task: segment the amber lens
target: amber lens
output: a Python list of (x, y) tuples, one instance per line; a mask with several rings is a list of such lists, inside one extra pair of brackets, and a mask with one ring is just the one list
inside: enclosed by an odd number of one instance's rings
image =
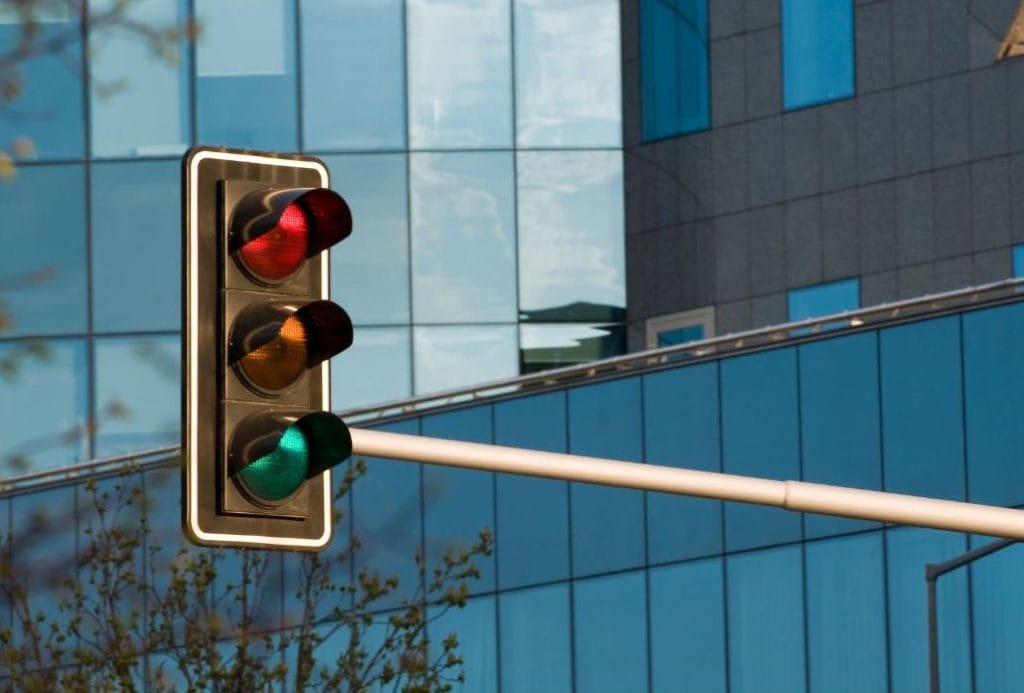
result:
[(300, 319), (292, 315), (285, 320), (277, 336), (269, 342), (243, 356), (239, 364), (246, 377), (256, 386), (271, 391), (277, 391), (286, 388), (298, 379), (306, 369), (308, 357), (308, 339), (305, 327)]

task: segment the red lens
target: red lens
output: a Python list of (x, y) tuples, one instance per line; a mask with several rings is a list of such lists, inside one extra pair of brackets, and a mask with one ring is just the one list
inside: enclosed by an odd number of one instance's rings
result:
[(299, 205), (291, 203), (286, 206), (274, 228), (243, 245), (239, 251), (239, 256), (246, 267), (260, 278), (272, 281), (280, 281), (295, 272), (306, 258), (309, 244), (309, 224), (305, 213)]

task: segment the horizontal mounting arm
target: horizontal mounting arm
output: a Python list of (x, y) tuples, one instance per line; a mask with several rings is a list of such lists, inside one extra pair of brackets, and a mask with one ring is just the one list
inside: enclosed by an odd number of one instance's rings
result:
[(362, 429), (351, 429), (354, 454), (472, 469), (516, 474), (691, 496), (775, 506), (790, 510), (996, 536), (1024, 541), (1024, 510), (796, 481), (782, 481), (640, 463), (456, 441)]

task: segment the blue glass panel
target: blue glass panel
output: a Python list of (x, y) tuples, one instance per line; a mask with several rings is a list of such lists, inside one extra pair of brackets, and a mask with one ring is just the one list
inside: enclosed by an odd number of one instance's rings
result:
[(808, 660), (811, 690), (847, 691), (851, 693), (886, 690), (888, 680), (883, 553), (882, 533), (877, 532), (853, 537), (808, 543), (806, 547)]
[(726, 690), (726, 661), (723, 602), (723, 573), (721, 559), (687, 563), (651, 570), (649, 582), (650, 598), (650, 634), (652, 691), (689, 690), (711, 693)]
[(414, 327), (414, 390), (416, 394), (432, 392), (509, 378), (517, 375), (517, 335), (515, 325), (484, 326), (456, 326)]
[(641, 86), (643, 105), (643, 138), (649, 140), (706, 129), (710, 121), (707, 0), (690, 0), (683, 2), (668, 0), (641, 0), (640, 9), (641, 71)]
[(413, 314), (415, 323), (512, 322), (516, 316), (516, 236), (513, 201), (512, 154), (505, 152), (465, 153), (412, 155), (410, 162)]
[(391, 155), (354, 155), (325, 157), (324, 162), (330, 167), (332, 188), (346, 199), (353, 213), (354, 226), (353, 235), (331, 250), (331, 296), (343, 305), (356, 325), (387, 325), (406, 324), (410, 323), (409, 270), (409, 227), (407, 197), (407, 159), (404, 154)]
[[(11, 558), (8, 537), (10, 530), (10, 499), (0, 499), (0, 564), (5, 568), (10, 565)], [(6, 590), (0, 590), (0, 629), (11, 627), (12, 623), (12, 615), (10, 602)]]
[[(863, 333), (804, 345), (799, 348), (800, 382), (801, 438), (804, 480), (847, 487), (881, 489), (881, 450), (877, 338), (876, 333)], [(877, 525), (868, 522), (818, 515), (806, 515), (805, 531), (808, 538), (868, 528)]]
[(730, 556), (727, 560), (728, 633), (730, 688), (734, 693), (754, 692), (761, 693), (796, 693), (805, 690), (805, 673), (803, 579), (801, 548), (796, 546)]
[[(42, 633), (48, 633), (53, 625), (61, 632), (67, 632), (72, 614), (61, 607), (62, 599), (69, 595), (63, 583), (77, 576), (76, 559), (76, 490), (74, 486), (66, 486), (39, 492), (11, 497), (12, 525), (12, 577), (27, 593), (25, 601), (17, 600), (13, 602), (15, 642), (28, 640), (21, 625), (21, 619), (42, 616), (43, 622), (34, 624)], [(65, 654), (62, 661), (70, 661), (70, 654)]]
[[(0, 389), (5, 412), (0, 421), (0, 477), (22, 474), (26, 472), (56, 467), (88, 458), (89, 440), (86, 432), (89, 420), (87, 351), (84, 340), (48, 340), (39, 346), (17, 341), (0, 343), (0, 362), (5, 370), (0, 373)], [(44, 349), (40, 356), (35, 355), (36, 349)], [(12, 371), (7, 374), (7, 364), (12, 364)]]
[(880, 332), (885, 489), (896, 492), (956, 499), (964, 498), (964, 452), (961, 383), (960, 321), (958, 317), (948, 317), (886, 329)]
[(854, 94), (853, 0), (819, 0), (815, 2), (800, 0), (782, 0), (782, 49), (784, 106), (787, 110), (848, 97)]
[(1024, 354), (1020, 351), (1024, 340), (1024, 302), (963, 315), (964, 378), (969, 500), (990, 504), (1024, 504), (1024, 466), (1011, 461), (1024, 459), (1024, 429), (1020, 425), (1020, 412), (1024, 410)]
[(512, 147), (511, 24), (509, 0), (480, 0), (470, 3), (459, 0), (410, 0), (407, 4), (407, 23), (409, 136), (411, 149)]
[(356, 327), (353, 346), (331, 360), (332, 409), (337, 411), (355, 407), (397, 400), (410, 396), (412, 391), (411, 337), (409, 327)]
[[(795, 350), (788, 348), (724, 360), (721, 364), (722, 429), (724, 471), (734, 474), (775, 479), (798, 479), (800, 475)], [(801, 534), (800, 515), (779, 509), (727, 502), (725, 509), (727, 551), (736, 550), (798, 540)]]
[(302, 0), (300, 7), (302, 39), (302, 100), (305, 149), (350, 150), (383, 149), (402, 149), (405, 144), (404, 20), (402, 3), (398, 0), (361, 0), (339, 3), (329, 0)]
[(545, 0), (518, 0), (515, 4), (515, 50), (517, 147), (621, 147), (621, 105), (619, 3), (615, 0), (595, 0), (571, 3), (552, 3)]
[(531, 693), (542, 690), (572, 691), (572, 642), (570, 628), (569, 587), (564, 583), (534, 589), (499, 593), (501, 689), (504, 693)]
[(139, 338), (97, 338), (95, 348), (96, 370), (96, 452), (100, 456), (140, 450), (180, 442), (180, 338), (176, 336)]
[(3, 282), (3, 309), (10, 323), (2, 335), (11, 336), (84, 332), (86, 328), (86, 272), (85, 195), (83, 167), (76, 165), (20, 166), (15, 180), (0, 185), (0, 216), (3, 220), (4, 248), (0, 256), (0, 276)]
[[(974, 689), (980, 691), (1014, 690), (1024, 678), (1024, 621), (1019, 617), (1024, 611), (1024, 592), (1020, 585), (1020, 577), (1024, 572), (1024, 547), (1016, 544), (995, 554), (975, 562), (971, 567), (972, 613), (974, 644)], [(989, 542), (987, 537), (981, 544)]]
[[(90, 67), (91, 71), (90, 116), (92, 156), (96, 157), (117, 156), (150, 156), (181, 153), (191, 139), (189, 77), (191, 70), (189, 46), (183, 42), (177, 49), (174, 59), (159, 55), (146, 40), (122, 31), (101, 27), (90, 33)], [(187, 17), (187, 3), (183, 0), (151, 0), (143, 3), (132, 3), (120, 9), (125, 20), (158, 30), (183, 25)], [(101, 14), (113, 8), (114, 0), (94, 1), (89, 4), (92, 13)]]
[(519, 294), (521, 319), (541, 321), (618, 321), (624, 319), (625, 285), (622, 154), (617, 152), (521, 152), (517, 154), (519, 252)]
[(669, 330), (660, 331), (657, 335), (657, 348), (676, 345), (699, 340), (705, 338), (705, 330), (703, 324), (697, 324)]
[[(423, 469), (423, 487), (425, 550), (428, 569), (438, 564), (445, 551), (449, 549), (460, 550), (475, 542), (481, 529), (495, 530), (495, 511), (494, 507), (495, 479), (493, 473), (428, 465)], [(491, 408), (487, 405), (422, 418), (422, 434), (426, 436), (484, 443), (493, 443)], [(470, 588), (475, 593), (493, 590), (495, 583), (494, 554), (475, 558), (475, 563), (480, 570), (480, 579), (471, 583)]]
[(1024, 245), (1015, 245), (1012, 249), (1012, 269), (1013, 277), (1019, 277), (1024, 276)]
[[(499, 585), (502, 589), (569, 578), (568, 485), (563, 481), (539, 479), (520, 475), (498, 474), (497, 479), (497, 560), (499, 568)], [(495, 444), (556, 452), (567, 451), (566, 400), (564, 391), (539, 396), (518, 398), (494, 404)]]
[[(890, 666), (891, 688), (895, 691), (922, 691), (928, 689), (927, 622), (924, 565), (928, 563), (940, 563), (965, 552), (967, 548), (964, 535), (937, 531), (905, 528), (887, 532), (887, 552)], [(939, 580), (937, 593), (938, 613), (940, 677), (943, 691), (971, 691), (971, 655), (966, 571), (959, 570), (947, 574)]]
[(180, 164), (176, 161), (95, 164), (92, 169), (91, 205), (93, 257), (93, 316), (95, 331), (178, 330), (180, 325), (181, 297), (181, 242), (180, 201), (167, 193), (180, 184)]
[[(454, 683), (452, 691), (496, 691), (498, 678), (496, 605), (494, 596), (469, 599), (464, 608), (452, 608), (428, 625), (431, 659), (438, 659), (442, 651), (441, 644), (447, 636), (454, 633), (458, 639), (458, 653), (462, 658), (466, 678), (461, 684)], [(428, 609), (428, 618), (438, 612)]]
[[(643, 378), (644, 398), (644, 427), (646, 459), (649, 463), (710, 471), (721, 471), (717, 364), (710, 363), (651, 374)], [(722, 552), (721, 502), (651, 493), (647, 497), (648, 559), (652, 564)]]
[(574, 590), (575, 668), (577, 690), (598, 693), (602, 692), (641, 691), (647, 689), (647, 634), (644, 572), (633, 572), (624, 574), (578, 581)]
[[(10, 103), (4, 102), (4, 117), (0, 119), (0, 137), (4, 150), (19, 140), (27, 147), (27, 158), (50, 159), (81, 159), (84, 154), (84, 145), (82, 45), (80, 39), (80, 26), (72, 5), (64, 3), (33, 3), (28, 9), (35, 21), (36, 36), (29, 45), (37, 47), (55, 43), (59, 48), (55, 51), (42, 50), (38, 56), (14, 62), (20, 77), (20, 95)], [(5, 3), (0, 9), (0, 46), (15, 54), (14, 47), (21, 44), (24, 23), (12, 3)], [(58, 186), (49, 191), (64, 189)]]
[(195, 14), (203, 31), (196, 43), (196, 109), (198, 140), (226, 146), (289, 151), (297, 149), (297, 95), (295, 69), (295, 4), (286, 0), (195, 0)]
[[(421, 469), (419, 465), (399, 461), (371, 458), (365, 460), (368, 472), (353, 485), (353, 529), (361, 547), (355, 558), (357, 572), (363, 568), (378, 572), (382, 577), (398, 576), (399, 588), (394, 594), (379, 601), (377, 606), (381, 608), (397, 606), (402, 600), (416, 594), (419, 580), (414, 558), (422, 545), (422, 527), (420, 493)], [(383, 427), (379, 430), (414, 435), (418, 433), (417, 421), (406, 421)]]
[(191, 554), (207, 550), (194, 547), (184, 538), (182, 530), (182, 515), (180, 503), (181, 491), (181, 472), (178, 466), (150, 470), (144, 474), (145, 502), (146, 511), (151, 529), (148, 540), (146, 563), (148, 580), (161, 594), (171, 577), (169, 567), (179, 549), (187, 547)]
[[(645, 561), (644, 516), (644, 498), (642, 492), (573, 482), (570, 486), (571, 507), (572, 570), (574, 577), (641, 566)], [(607, 458), (628, 461), (641, 461), (643, 457), (643, 434), (641, 418), (640, 378), (628, 378), (569, 390), (569, 447), (572, 454)]]
[(860, 290), (859, 279), (849, 279), (795, 289), (788, 292), (788, 320), (795, 321), (834, 314), (858, 308), (860, 304)]
[(620, 355), (626, 351), (625, 330), (623, 324), (595, 325), (583, 323), (527, 323), (520, 325), (520, 373), (525, 374), (588, 362)]

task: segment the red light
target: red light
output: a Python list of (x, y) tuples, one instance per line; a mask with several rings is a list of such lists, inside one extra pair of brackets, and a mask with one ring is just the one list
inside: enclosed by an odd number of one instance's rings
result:
[(296, 203), (291, 203), (286, 206), (274, 228), (243, 245), (238, 252), (243, 264), (259, 278), (271, 281), (283, 280), (296, 271), (306, 258), (309, 241), (309, 225), (305, 212)]

